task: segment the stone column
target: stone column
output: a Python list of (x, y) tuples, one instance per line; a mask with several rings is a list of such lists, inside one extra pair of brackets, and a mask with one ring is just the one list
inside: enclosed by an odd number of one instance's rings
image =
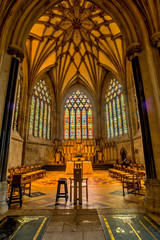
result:
[(23, 54), (18, 47), (12, 46), (10, 46), (8, 52), (12, 57), (11, 62), (10, 71), (6, 96), (4, 112), (1, 132), (0, 145), (0, 214), (1, 214), (8, 210), (6, 202), (7, 194), (7, 185), (6, 178), (7, 172), (8, 158), (10, 139), (10, 135), (11, 131), (13, 108), (15, 98), (15, 94), (17, 81), (17, 77), (19, 65), (20, 60), (22, 60), (24, 55)]
[(144, 205), (145, 203), (145, 208), (149, 211), (156, 212), (160, 212), (160, 196), (159, 191), (160, 185), (160, 181), (156, 179), (156, 174), (154, 158), (151, 138), (150, 129), (148, 118), (147, 108), (146, 104), (144, 91), (143, 84), (140, 67), (139, 60), (139, 59), (136, 53), (141, 51), (141, 47), (139, 43), (135, 43), (128, 48), (127, 53), (127, 57), (132, 61), (132, 65), (135, 84), (137, 96), (141, 127), (142, 135), (142, 140), (143, 144), (144, 154), (146, 169), (147, 179), (145, 185), (146, 183), (146, 188), (147, 190)]

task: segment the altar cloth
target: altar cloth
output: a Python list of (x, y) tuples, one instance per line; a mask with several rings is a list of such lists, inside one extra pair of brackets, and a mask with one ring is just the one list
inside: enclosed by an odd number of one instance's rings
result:
[[(93, 173), (93, 170), (91, 161), (83, 161), (83, 174), (89, 174)], [(73, 174), (74, 165), (74, 161), (68, 161), (66, 164), (66, 174)]]

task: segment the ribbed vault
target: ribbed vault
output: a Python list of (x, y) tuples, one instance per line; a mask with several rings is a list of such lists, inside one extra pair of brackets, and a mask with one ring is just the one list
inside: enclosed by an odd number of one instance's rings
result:
[(123, 77), (125, 69), (124, 56), (124, 45), (122, 35), (117, 25), (111, 17), (101, 9), (92, 3), (86, 0), (65, 0), (50, 9), (41, 16), (31, 29), (26, 45), (26, 61), (30, 74), (29, 78), (31, 81), (39, 74), (49, 67), (54, 67), (53, 71), (55, 84), (58, 85), (62, 92), (73, 81), (78, 77), (84, 81), (84, 84), (88, 85), (95, 93), (100, 86), (102, 79), (101, 75), (102, 71), (102, 66), (114, 72), (121, 77)]

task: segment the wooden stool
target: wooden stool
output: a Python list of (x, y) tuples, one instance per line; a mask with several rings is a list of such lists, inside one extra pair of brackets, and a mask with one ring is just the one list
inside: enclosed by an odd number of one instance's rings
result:
[[(60, 198), (65, 198), (67, 202), (68, 198), (68, 192), (67, 183), (67, 179), (65, 178), (60, 178), (58, 181), (57, 193), (56, 197), (56, 201), (57, 203), (57, 199)], [(60, 192), (61, 185), (64, 185), (64, 188), (65, 192), (64, 193)]]
[[(20, 203), (20, 207), (22, 207), (22, 195), (21, 180), (21, 175), (13, 175), (13, 178), (12, 183), (10, 196), (9, 203), (9, 207), (10, 209), (10, 205), (13, 203), (18, 203), (18, 202)], [(15, 189), (18, 189), (19, 191), (19, 195), (17, 196), (13, 196), (13, 193)]]

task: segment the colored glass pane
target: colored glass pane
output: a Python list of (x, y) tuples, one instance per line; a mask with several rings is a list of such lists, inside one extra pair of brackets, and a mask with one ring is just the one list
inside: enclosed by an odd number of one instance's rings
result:
[(32, 96), (31, 106), (30, 115), (30, 121), (29, 134), (32, 135), (33, 135), (34, 122), (34, 118), (35, 104), (35, 98), (36, 97)]
[(113, 99), (113, 116), (114, 126), (114, 130), (115, 136), (118, 136), (118, 131), (117, 118), (116, 108), (115, 99)]
[(50, 135), (51, 128), (51, 118), (50, 120), (51, 112), (51, 107), (52, 106), (48, 105), (48, 117), (47, 130), (47, 139), (51, 139), (50, 138), (51, 133)]
[(110, 131), (109, 118), (109, 111), (108, 104), (106, 104), (106, 115), (107, 129), (107, 137), (110, 138)]
[(44, 117), (43, 130), (43, 138), (46, 138), (47, 136), (46, 137), (47, 133), (47, 111), (48, 113), (47, 108), (47, 103), (45, 103), (44, 108)]
[(122, 113), (123, 125), (123, 129), (124, 133), (125, 133), (129, 132), (127, 131), (127, 127), (126, 112), (125, 101), (124, 100), (124, 96), (121, 92), (121, 103)]
[(70, 115), (70, 137), (71, 139), (75, 139), (75, 112), (74, 108), (71, 108)]
[(86, 110), (87, 109), (83, 108), (82, 113), (82, 139), (87, 139), (87, 119)]
[[(87, 110), (89, 107), (92, 108), (92, 105), (90, 104), (90, 100), (88, 99), (86, 95), (84, 95), (82, 91), (76, 90), (78, 91), (74, 92), (73, 93), (67, 100), (65, 105), (65, 109), (67, 108), (71, 109), (72, 113), (72, 117), (70, 111), (70, 118), (69, 125), (70, 133), (69, 138), (72, 139), (76, 139), (74, 138), (81, 139), (81, 138), (86, 139), (88, 135), (89, 136), (88, 130), (89, 132), (87, 117)], [(65, 126), (65, 110), (64, 113), (64, 138), (65, 136), (65, 130), (67, 126)], [(93, 136), (93, 125), (92, 127), (92, 133), (89, 134), (92, 136)], [(72, 111), (74, 110), (75, 112)]]
[[(50, 124), (51, 119), (50, 117), (51, 111), (50, 107), (51, 107), (50, 103), (51, 105), (50, 95), (47, 89), (46, 84), (44, 80), (40, 80), (34, 87), (32, 95), (32, 99), (34, 99), (35, 103), (34, 107), (32, 108), (31, 106), (30, 119), (30, 123), (29, 134), (37, 137), (41, 137), (45, 138), (50, 139), (50, 128), (51, 122)], [(34, 131), (32, 130), (33, 128), (34, 130)]]
[[(124, 133), (127, 133), (127, 126), (126, 111), (124, 97), (122, 93), (122, 88), (118, 81), (114, 79), (112, 79), (109, 84), (108, 89), (108, 90), (105, 96), (106, 100), (106, 119), (107, 131), (107, 135), (108, 139), (110, 137), (115, 137)], [(109, 123), (108, 120), (108, 115), (109, 117)], [(108, 134), (110, 131), (110, 136)], [(122, 123), (123, 121), (123, 125)]]
[(92, 114), (92, 110), (90, 107), (88, 110), (88, 138), (91, 139), (93, 138), (93, 123)]
[(81, 113), (79, 107), (76, 111), (76, 137), (77, 139), (81, 139)]
[(40, 108), (40, 100), (38, 99), (36, 99), (36, 104), (35, 119), (35, 123), (34, 132), (34, 136), (36, 136), (37, 138), (39, 131), (39, 118), (40, 110), (39, 112)]
[(43, 100), (41, 100), (40, 107), (40, 114), (39, 127), (39, 137), (42, 137), (43, 123), (43, 108), (44, 104), (43, 106)]
[(113, 122), (113, 115), (111, 102), (110, 100), (109, 105), (109, 112), (110, 126), (110, 133), (111, 135), (109, 136), (113, 137), (114, 135)]
[(117, 110), (118, 124), (118, 129), (119, 135), (122, 135), (123, 131), (122, 130), (122, 122), (121, 115), (120, 102), (118, 95), (116, 98), (117, 102)]
[(69, 139), (69, 109), (67, 108), (65, 109), (64, 118), (64, 137), (66, 140)]

